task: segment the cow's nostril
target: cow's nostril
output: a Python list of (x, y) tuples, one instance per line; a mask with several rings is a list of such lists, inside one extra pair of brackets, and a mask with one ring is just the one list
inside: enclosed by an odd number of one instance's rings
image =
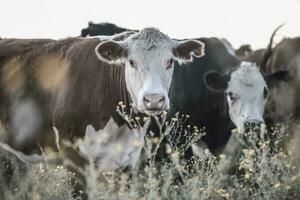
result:
[(143, 98), (145, 99), (143, 99), (145, 103), (150, 103), (150, 99), (149, 99), (145, 97)]
[(166, 97), (164, 95), (158, 94), (148, 94), (144, 96), (143, 99), (144, 107), (145, 105), (146, 109), (153, 110), (161, 110), (164, 106), (166, 101)]

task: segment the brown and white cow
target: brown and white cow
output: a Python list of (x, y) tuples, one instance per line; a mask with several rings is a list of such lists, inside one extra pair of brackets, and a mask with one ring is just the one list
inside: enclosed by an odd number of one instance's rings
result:
[(83, 137), (87, 125), (92, 125), (96, 130), (105, 128), (108, 122), (113, 122), (120, 126), (125, 124), (121, 117), (115, 112), (118, 102), (122, 101), (128, 107), (132, 104), (137, 112), (152, 115), (156, 115), (169, 108), (168, 92), (170, 87), (173, 71), (173, 59), (181, 63), (192, 62), (193, 57), (200, 57), (204, 55), (204, 44), (196, 40), (175, 41), (155, 28), (146, 28), (136, 33), (127, 34), (123, 40), (113, 39), (99, 40), (99, 38), (70, 38), (61, 40), (37, 39), (0, 39), (0, 100), (1, 120), (8, 134), (7, 143), (30, 154), (37, 143), (44, 145), (48, 142), (48, 137), (52, 137), (52, 126), (56, 127), (63, 138), (73, 141), (76, 137)]

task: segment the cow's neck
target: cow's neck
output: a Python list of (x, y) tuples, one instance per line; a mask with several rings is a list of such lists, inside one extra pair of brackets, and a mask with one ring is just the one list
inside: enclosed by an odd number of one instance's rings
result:
[(132, 99), (131, 101), (130, 95), (126, 87), (125, 76), (124, 66), (117, 66), (113, 71), (113, 79), (111, 79), (111, 83), (109, 85), (109, 90), (112, 91), (117, 91), (117, 93), (115, 95), (116, 100), (117, 104), (115, 104), (115, 108), (116, 108), (113, 112), (112, 117), (117, 124), (121, 126), (122, 125), (126, 123), (125, 120), (122, 119), (122, 116), (120, 116), (119, 112), (114, 111), (119, 108), (120, 112), (123, 108), (120, 107), (125, 106), (124, 108), (127, 114), (129, 114), (131, 107)]
[[(116, 69), (113, 71), (113, 75), (114, 79), (111, 80), (111, 83), (109, 87), (110, 91), (118, 91), (118, 92), (115, 96), (117, 99), (116, 103), (117, 102), (118, 102), (115, 106), (116, 109), (118, 107), (122, 112), (121, 105), (125, 106), (124, 110), (125, 110), (126, 115), (134, 120), (135, 117), (139, 116), (139, 118), (142, 118), (147, 116), (148, 115), (138, 112), (136, 108), (132, 108), (132, 100), (128, 91), (126, 87), (125, 76), (124, 66), (119, 66), (114, 68)], [(120, 126), (127, 124), (129, 128), (133, 128), (134, 126), (134, 122), (130, 124), (129, 124), (128, 120), (123, 120), (124, 114), (122, 117), (119, 112), (115, 112), (115, 109), (113, 113), (112, 112), (112, 117), (115, 122)], [(139, 124), (143, 125), (143, 124), (142, 120), (141, 123), (139, 120)], [(129, 121), (131, 120), (130, 118)]]

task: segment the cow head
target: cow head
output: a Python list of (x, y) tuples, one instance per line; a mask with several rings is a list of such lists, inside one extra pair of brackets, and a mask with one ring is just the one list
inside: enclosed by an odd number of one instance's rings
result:
[(269, 74), (263, 75), (255, 64), (247, 62), (242, 62), (238, 68), (228, 74), (221, 74), (217, 72), (209, 72), (204, 76), (204, 80), (208, 88), (215, 91), (221, 91), (225, 92), (226, 98), (228, 104), (229, 110), (229, 116), (240, 132), (247, 131), (263, 123), (264, 123), (263, 114), (268, 95), (268, 88), (273, 87), (277, 82), (282, 81), (287, 81), (289, 77), (288, 71), (279, 71)]
[(97, 57), (101, 60), (105, 62), (114, 64), (119, 63), (125, 63), (125, 73), (126, 87), (129, 92), (134, 105), (139, 111), (152, 115), (157, 114), (169, 108), (169, 101), (168, 94), (172, 78), (174, 64), (173, 63), (174, 59), (180, 63), (192, 62), (193, 56), (198, 57), (202, 57), (204, 54), (204, 44), (196, 40), (191, 40), (177, 41), (170, 38), (155, 28), (145, 28), (139, 32), (131, 35), (123, 41), (102, 41), (95, 49)]

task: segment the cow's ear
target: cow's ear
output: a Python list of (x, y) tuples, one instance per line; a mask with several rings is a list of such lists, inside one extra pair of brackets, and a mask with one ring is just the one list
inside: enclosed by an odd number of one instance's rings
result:
[(96, 56), (102, 61), (103, 61), (110, 64), (117, 63), (119, 63), (126, 58), (127, 58), (128, 52), (128, 50), (121, 45), (120, 44), (120, 43), (113, 41), (104, 41), (100, 42), (95, 49)]
[(173, 52), (174, 55), (176, 60), (177, 60), (181, 63), (184, 62), (184, 63), (193, 61), (193, 57), (197, 57), (199, 58), (205, 55), (204, 48), (205, 50), (205, 45), (203, 42), (195, 40), (184, 40), (186, 41), (182, 41), (178, 42), (176, 47), (174, 47)]
[(266, 74), (265, 73), (264, 78), (269, 88), (271, 88), (275, 86), (279, 83), (283, 81), (286, 82), (290, 81), (291, 79), (291, 75), (289, 71), (285, 70), (281, 70), (277, 71), (273, 73), (269, 74)]
[(222, 91), (226, 90), (228, 86), (229, 76), (226, 74), (222, 74), (212, 71), (214, 72), (207, 72), (204, 76), (204, 82), (207, 88), (214, 91)]

